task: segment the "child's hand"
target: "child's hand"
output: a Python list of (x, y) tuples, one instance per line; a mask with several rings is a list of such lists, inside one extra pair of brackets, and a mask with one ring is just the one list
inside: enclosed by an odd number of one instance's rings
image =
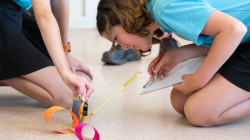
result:
[[(156, 66), (153, 72), (153, 76), (151, 76), (151, 82), (153, 79), (155, 74), (157, 74), (157, 78), (160, 79), (161, 79), (161, 75), (163, 75), (165, 77), (176, 65), (180, 63), (178, 52), (179, 54), (178, 49), (173, 49), (168, 51), (162, 56), (162, 57), (158, 64)], [(150, 63), (148, 67), (148, 72), (150, 76), (152, 73), (152, 71), (155, 65), (158, 60), (159, 56), (157, 57)]]
[[(94, 88), (93, 87), (88, 81), (85, 77), (79, 76), (75, 74), (70, 71), (66, 73), (63, 76), (63, 80), (73, 92), (74, 97), (78, 92), (81, 97), (82, 95), (82, 98), (83, 102), (88, 99), (93, 92), (94, 92)], [(79, 88), (79, 92), (77, 91)]]
[(70, 55), (68, 55), (67, 58), (70, 68), (74, 74), (75, 73), (77, 72), (75, 71), (80, 71), (86, 74), (90, 77), (91, 80), (93, 80), (93, 75), (87, 66), (83, 65), (81, 61), (80, 61), (76, 58)]
[(188, 75), (183, 75), (182, 78), (183, 82), (181, 84), (175, 85), (173, 87), (178, 90), (182, 92), (184, 94), (191, 94), (200, 89), (199, 84), (193, 77), (193, 74), (186, 74)]

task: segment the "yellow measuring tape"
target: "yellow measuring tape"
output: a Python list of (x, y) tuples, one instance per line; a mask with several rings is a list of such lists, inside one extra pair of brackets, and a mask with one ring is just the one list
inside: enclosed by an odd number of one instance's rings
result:
[(84, 119), (83, 124), (85, 122), (90, 118), (97, 112), (105, 105), (114, 97), (122, 90), (124, 89), (122, 88), (124, 88), (132, 81), (140, 74), (139, 72), (137, 73), (125, 84), (118, 90), (108, 99), (101, 105), (88, 116)]

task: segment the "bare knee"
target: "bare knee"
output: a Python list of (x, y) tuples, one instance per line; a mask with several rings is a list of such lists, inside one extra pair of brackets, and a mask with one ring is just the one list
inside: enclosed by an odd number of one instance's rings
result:
[[(62, 90), (62, 88), (60, 93), (62, 94), (58, 95), (55, 99), (54, 97), (55, 103), (56, 105), (61, 106), (67, 108), (72, 107), (73, 103), (73, 93), (67, 86), (67, 90), (65, 89)], [(80, 76), (84, 77), (89, 81), (87, 82), (91, 83), (91, 79), (88, 75), (81, 71), (76, 71), (76, 74)]]
[(190, 95), (183, 94), (182, 92), (177, 90), (173, 88), (171, 92), (171, 97), (170, 95), (172, 105), (175, 110), (179, 113), (185, 116), (184, 110), (184, 106), (186, 102)]
[(73, 94), (71, 90), (69, 89), (67, 90), (66, 90), (59, 92), (56, 94), (54, 92), (53, 96), (54, 95), (52, 103), (52, 106), (60, 106), (65, 108), (69, 108), (72, 107), (73, 103)]
[[(58, 96), (56, 97), (58, 98), (54, 98), (55, 102), (56, 105), (61, 106), (67, 108), (72, 107), (73, 103), (73, 93), (67, 86), (68, 90), (65, 89), (60, 92), (62, 93)], [(76, 71), (76, 74), (80, 76), (85, 77), (89, 83), (91, 83), (91, 79), (88, 75), (81, 71)]]
[(73, 98), (69, 99), (66, 99), (56, 100), (55, 104), (56, 106), (60, 106), (65, 108), (69, 108), (73, 106)]
[(0, 82), (0, 86), (9, 86), (5, 84), (1, 82)]
[[(73, 93), (67, 86), (66, 88), (58, 89), (61, 91), (52, 91), (54, 92), (58, 92), (53, 94), (53, 95), (57, 94), (54, 98), (53, 96), (53, 104), (58, 106), (62, 106), (63, 107), (68, 108), (72, 107), (73, 103)], [(89, 83), (91, 83), (91, 79), (88, 75), (81, 71), (76, 71), (76, 74), (80, 76), (85, 77)], [(61, 94), (58, 94), (59, 92)]]
[(188, 101), (187, 101), (184, 108), (186, 117), (191, 124), (197, 126), (207, 127), (208, 126), (212, 126), (216, 125), (216, 118), (213, 117), (213, 114), (209, 113), (209, 111), (205, 109), (202, 105), (194, 102)]
[(73, 97), (72, 99), (68, 100), (70, 99), (66, 100), (61, 100), (55, 99), (53, 105), (51, 106), (60, 106), (65, 108), (69, 108), (73, 106)]
[(80, 76), (85, 77), (90, 84), (91, 82), (91, 78), (89, 77), (90, 76), (85, 73), (81, 71), (76, 71), (76, 74)]

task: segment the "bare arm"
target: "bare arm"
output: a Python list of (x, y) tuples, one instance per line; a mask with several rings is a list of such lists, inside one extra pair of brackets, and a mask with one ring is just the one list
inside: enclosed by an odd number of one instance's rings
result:
[[(51, 3), (52, 11), (58, 23), (60, 31), (61, 36), (62, 44), (67, 44), (68, 42), (68, 30), (69, 12), (69, 1), (67, 0), (51, 0)], [(80, 71), (83, 72), (89, 76), (92, 81), (93, 79), (93, 75), (89, 69), (89, 68), (82, 64), (83, 63), (76, 58), (70, 55), (68, 51), (65, 51), (65, 54), (67, 58), (71, 70), (74, 74), (76, 71)]]
[[(68, 29), (69, 13), (69, 1), (67, 0), (51, 0), (51, 5), (52, 11), (56, 19), (59, 26), (59, 28), (61, 36), (62, 44), (67, 44), (68, 42)], [(65, 53), (68, 58), (69, 53), (66, 50)]]
[(175, 85), (174, 88), (181, 91), (185, 94), (190, 94), (196, 91), (205, 86), (219, 69), (229, 58), (237, 48), (247, 31), (247, 29), (245, 25), (240, 21), (226, 14), (216, 10), (212, 13), (207, 22), (201, 34), (209, 35), (211, 36), (215, 36), (215, 38), (212, 45), (210, 50), (206, 58), (202, 64), (193, 75), (186, 75), (182, 77), (184, 81), (183, 82), (183, 83), (179, 85)]
[(197, 78), (202, 77), (204, 86), (213, 76), (219, 69), (227, 60), (233, 53), (236, 49), (237, 47), (240, 43), (247, 31), (247, 29), (245, 25), (240, 21), (226, 14), (216, 10), (216, 11), (213, 12), (201, 33), (206, 35), (215, 36), (215, 38), (212, 45), (210, 50), (204, 62), (196, 72), (195, 71), (194, 77)]
[[(149, 64), (148, 68), (148, 72), (151, 76), (153, 68), (155, 67), (154, 72), (155, 73), (157, 73), (157, 77), (160, 79), (161, 79), (161, 75), (166, 76), (174, 67), (180, 63), (190, 59), (199, 57), (208, 55), (209, 49), (210, 48), (203, 46), (198, 46), (195, 44), (190, 44), (174, 49), (170, 50), (165, 53), (164, 54), (161, 59), (157, 65), (156, 64), (158, 60), (159, 56), (157, 57)], [(152, 76), (151, 79), (152, 81), (154, 76)]]
[(36, 18), (37, 22), (43, 38), (45, 44), (48, 51), (50, 55), (60, 74), (61, 75), (63, 75), (65, 70), (65, 72), (66, 72), (70, 70), (69, 67), (68, 62), (66, 58), (63, 50), (61, 37), (60, 35), (60, 31), (56, 20), (52, 13), (49, 0), (41, 0), (43, 1), (37, 0), (31, 0)]
[[(75, 87), (70, 89), (74, 89), (78, 88), (79, 90), (79, 94), (84, 96), (83, 100), (84, 102), (84, 99), (88, 98), (93, 91), (93, 87), (86, 79), (86, 78), (79, 76), (73, 73), (72, 72), (70, 68), (69, 64), (64, 52), (62, 45), (62, 40), (61, 38), (59, 26), (53, 14), (52, 13), (49, 0), (31, 0), (36, 18), (43, 39), (47, 49), (56, 67), (64, 82), (70, 87)], [(65, 27), (62, 29), (63, 31), (67, 30), (66, 27)], [(66, 33), (63, 38), (67, 37)], [(77, 90), (73, 90), (74, 93)], [(61, 26), (66, 26), (64, 25), (66, 24), (62, 25)]]
[(179, 61), (181, 62), (194, 58), (200, 57), (202, 56), (206, 56), (208, 53), (210, 49), (210, 48), (203, 46), (198, 46), (195, 44), (188, 44), (190, 45), (186, 45), (178, 48), (180, 53), (179, 56), (181, 60)]

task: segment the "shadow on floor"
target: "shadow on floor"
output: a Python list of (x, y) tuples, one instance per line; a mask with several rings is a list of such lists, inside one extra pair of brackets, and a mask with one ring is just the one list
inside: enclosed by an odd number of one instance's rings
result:
[(24, 95), (0, 95), (0, 105), (7, 106), (26, 106), (41, 107), (48, 107), (48, 106), (40, 102), (28, 97)]

